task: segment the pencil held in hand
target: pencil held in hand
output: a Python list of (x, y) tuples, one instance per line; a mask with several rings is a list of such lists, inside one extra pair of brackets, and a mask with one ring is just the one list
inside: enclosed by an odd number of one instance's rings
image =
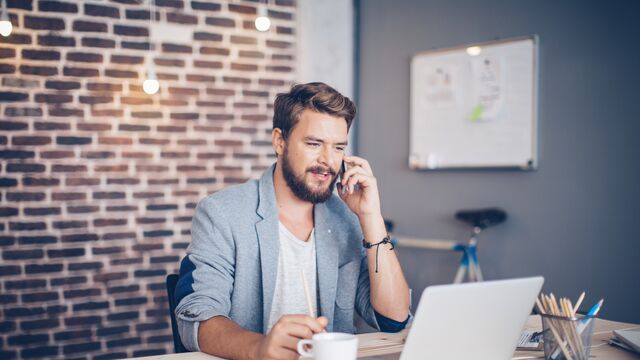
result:
[(315, 318), (315, 314), (311, 300), (311, 298), (309, 288), (304, 269), (302, 269), (301, 272), (302, 281), (306, 300), (308, 308), (308, 312), (310, 317)]

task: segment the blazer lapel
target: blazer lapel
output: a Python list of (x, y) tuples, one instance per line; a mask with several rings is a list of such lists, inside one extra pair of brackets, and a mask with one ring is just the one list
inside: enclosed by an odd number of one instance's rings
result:
[(327, 317), (329, 321), (328, 331), (333, 331), (333, 318), (336, 294), (338, 273), (339, 249), (337, 241), (330, 226), (329, 212), (325, 204), (316, 204), (314, 212), (314, 219), (316, 247), (316, 259), (317, 269), (318, 289), (320, 300), (320, 310), (317, 314)]
[(266, 333), (269, 322), (269, 317), (272, 305), (276, 281), (279, 250), (279, 239), (278, 216), (273, 181), (273, 171), (276, 165), (272, 165), (261, 177), (259, 183), (259, 201), (257, 214), (263, 219), (256, 223), (256, 230), (258, 238), (259, 246), (262, 282), (263, 306), (263, 333)]

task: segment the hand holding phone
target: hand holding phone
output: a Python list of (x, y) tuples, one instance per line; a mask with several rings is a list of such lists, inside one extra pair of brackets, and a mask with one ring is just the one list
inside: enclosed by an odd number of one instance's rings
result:
[(335, 179), (342, 181), (337, 185), (338, 195), (357, 216), (368, 216), (374, 214), (381, 214), (380, 202), (376, 179), (370, 165), (367, 160), (356, 156), (345, 156)]

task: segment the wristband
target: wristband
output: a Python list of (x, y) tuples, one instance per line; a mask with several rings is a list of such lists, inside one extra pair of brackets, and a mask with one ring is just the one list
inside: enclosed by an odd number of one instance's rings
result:
[(362, 243), (364, 248), (369, 249), (375, 246), (376, 248), (376, 261), (375, 272), (378, 273), (378, 258), (379, 246), (385, 244), (391, 244), (391, 248), (388, 250), (393, 250), (395, 246), (394, 247), (394, 243), (391, 240), (389, 235), (385, 236), (380, 242), (376, 243), (371, 243), (367, 242), (363, 237)]

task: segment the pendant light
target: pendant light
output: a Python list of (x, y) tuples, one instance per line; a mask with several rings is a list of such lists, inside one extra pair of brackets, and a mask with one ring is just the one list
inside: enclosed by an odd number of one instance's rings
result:
[(146, 61), (147, 61), (147, 67), (146, 78), (143, 83), (143, 89), (145, 93), (151, 95), (156, 94), (159, 90), (160, 86), (155, 69), (155, 65), (152, 58), (152, 53), (154, 46), (151, 37), (152, 27), (155, 22), (155, 13), (156, 11), (154, 1), (156, 0), (149, 0), (150, 15), (149, 28), (149, 48)]
[(8, 15), (6, 3), (6, 0), (2, 0), (2, 3), (0, 19), (0, 35), (7, 37), (11, 34), (13, 27)]
[(156, 75), (155, 66), (153, 62), (149, 61), (147, 72), (147, 76), (143, 84), (143, 89), (146, 94), (152, 95), (158, 92), (160, 85)]
[(258, 16), (255, 20), (255, 27), (258, 31), (265, 32), (269, 30), (271, 25), (271, 21), (268, 16), (267, 9), (267, 1), (269, 0), (265, 0), (265, 4), (258, 7)]

